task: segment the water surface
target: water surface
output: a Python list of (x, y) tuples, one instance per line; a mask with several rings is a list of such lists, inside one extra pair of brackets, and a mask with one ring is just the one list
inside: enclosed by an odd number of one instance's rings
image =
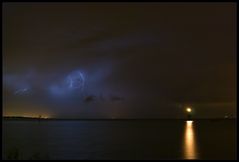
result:
[(220, 120), (216, 121), (204, 120), (191, 121), (175, 120), (141, 120), (124, 120), (106, 121), (102, 120), (86, 121), (72, 121), (57, 121), (3, 121), (3, 159), (9, 158), (9, 154), (14, 154), (12, 150), (17, 150), (17, 159), (29, 159), (33, 158), (46, 159), (236, 159), (236, 125), (234, 120)]

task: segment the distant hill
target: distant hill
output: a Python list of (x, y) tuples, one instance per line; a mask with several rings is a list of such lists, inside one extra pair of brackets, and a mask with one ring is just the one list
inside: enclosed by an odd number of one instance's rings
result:
[(6, 116), (2, 118), (5, 120), (35, 120), (44, 119), (46, 118), (41, 118), (31, 117), (27, 117), (13, 116), (7, 116), (6, 118)]

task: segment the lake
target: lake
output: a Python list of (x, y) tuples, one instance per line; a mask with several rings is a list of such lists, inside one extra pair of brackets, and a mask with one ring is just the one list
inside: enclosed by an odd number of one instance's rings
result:
[(99, 160), (118, 159), (138, 160), (169, 159), (236, 159), (236, 120), (197, 120), (193, 121), (175, 120), (86, 120), (60, 120), (24, 121), (3, 121), (3, 138), (2, 151), (4, 159), (67, 159), (71, 160), (78, 159), (97, 159)]

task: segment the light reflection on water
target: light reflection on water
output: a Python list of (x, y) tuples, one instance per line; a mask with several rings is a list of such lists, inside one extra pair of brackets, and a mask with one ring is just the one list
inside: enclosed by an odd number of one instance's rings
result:
[(185, 159), (196, 159), (198, 158), (196, 144), (195, 133), (193, 125), (193, 121), (186, 121), (184, 136), (184, 155)]
[(3, 121), (3, 159), (8, 159), (9, 155), (15, 156), (15, 150), (18, 150), (19, 158), (28, 160), (34, 157), (53, 160), (105, 160), (111, 159), (122, 160), (126, 159), (133, 160), (139, 160), (180, 159), (236, 159), (236, 122), (229, 120), (216, 121), (214, 122), (208, 120), (194, 121), (182, 121), (174, 120), (170, 121), (166, 120), (150, 121), (123, 121), (119, 120), (105, 121), (100, 120), (90, 121), (69, 121), (65, 120), (53, 121), (41, 120), (43, 121)]

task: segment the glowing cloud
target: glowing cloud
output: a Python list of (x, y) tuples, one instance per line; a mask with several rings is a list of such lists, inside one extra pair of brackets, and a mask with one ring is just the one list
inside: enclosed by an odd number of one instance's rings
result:
[(15, 95), (19, 95), (26, 94), (28, 91), (29, 93), (29, 88), (22, 88), (24, 89), (19, 89), (14, 92)]
[(68, 88), (73, 89), (78, 89), (83, 90), (85, 82), (85, 80), (84, 76), (81, 71), (74, 71), (72, 72), (67, 76), (66, 81)]
[(82, 92), (84, 87), (85, 81), (84, 75), (83, 75), (81, 71), (77, 70), (76, 71), (72, 71), (72, 72), (65, 76), (67, 78), (61, 80), (60, 83), (49, 86), (49, 90), (51, 94), (58, 96), (63, 96), (72, 94), (73, 91), (80, 90), (76, 92)]

